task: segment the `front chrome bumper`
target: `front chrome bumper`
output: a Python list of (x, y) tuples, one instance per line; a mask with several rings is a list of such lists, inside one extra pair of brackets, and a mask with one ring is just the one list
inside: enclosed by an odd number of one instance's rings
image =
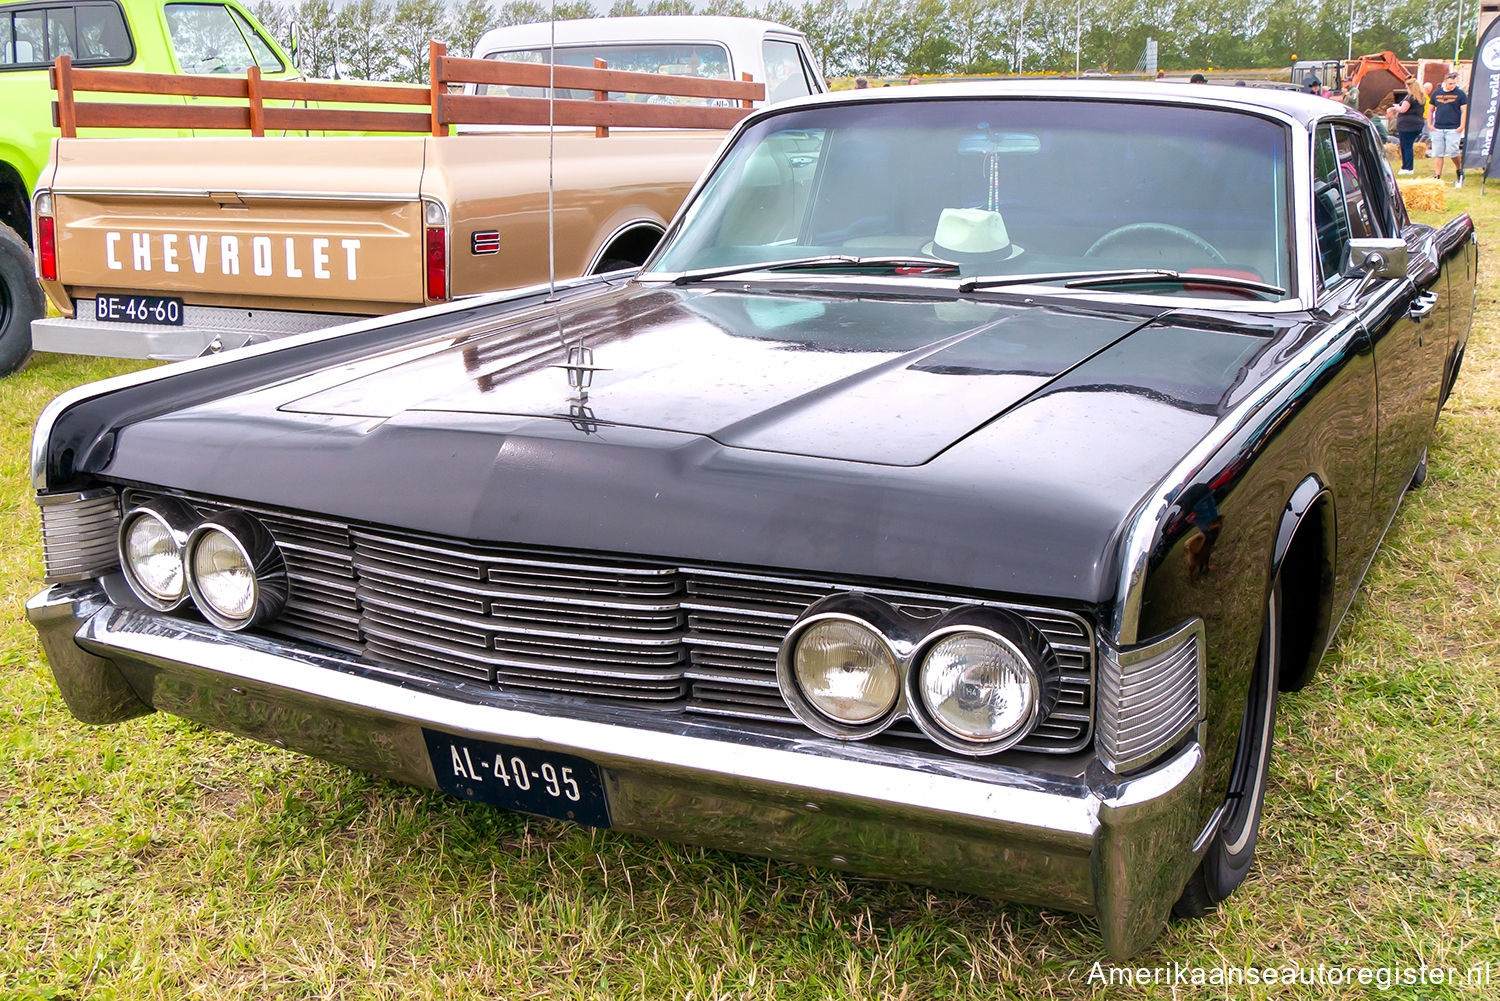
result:
[(377, 668), (309, 646), (217, 630), (209, 625), (114, 605), (97, 581), (50, 586), (26, 604), (68, 707), (83, 722), (110, 724), (155, 709), (413, 784), (437, 788), (422, 728), (583, 756), (602, 767), (614, 827), (628, 832), (925, 883), (1096, 915), (1108, 951), (1123, 959), (1157, 935), (1194, 864), (1202, 764), (1200, 746), (1192, 744), (1150, 771), (1121, 780), (1096, 764), (1080, 777), (1061, 779), (990, 762), (942, 759), (898, 749), (750, 732), (707, 721), (513, 697)]

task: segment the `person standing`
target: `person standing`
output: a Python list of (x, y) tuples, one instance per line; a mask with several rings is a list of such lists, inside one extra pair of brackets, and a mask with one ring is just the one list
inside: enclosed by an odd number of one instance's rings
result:
[(1461, 155), (1461, 142), (1468, 98), (1466, 94), (1458, 85), (1458, 73), (1449, 72), (1441, 87), (1432, 94), (1430, 130), (1432, 143), (1429, 155), (1435, 159), (1435, 178), (1442, 179), (1443, 158), (1452, 159), (1456, 171), (1455, 187), (1462, 187), (1463, 175)]
[(1399, 173), (1409, 175), (1414, 173), (1414, 145), (1426, 125), (1427, 102), (1425, 93), (1416, 77), (1407, 79), (1407, 90), (1403, 100), (1393, 106), (1396, 116), (1396, 129), (1401, 151), (1402, 164)]

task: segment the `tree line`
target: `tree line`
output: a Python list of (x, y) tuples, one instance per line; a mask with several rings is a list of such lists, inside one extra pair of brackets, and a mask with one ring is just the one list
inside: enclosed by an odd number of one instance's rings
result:
[[(1401, 58), (1452, 57), (1461, 17), (1461, 54), (1470, 57), (1475, 40), (1475, 0), (1353, 0), (1275, 0), (1074, 0), (771, 0), (756, 8), (741, 0), (711, 0), (696, 6), (688, 0), (616, 0), (606, 9), (586, 0), (562, 0), (554, 5), (558, 19), (651, 14), (724, 14), (762, 17), (798, 28), (807, 35), (826, 75), (868, 74), (881, 76), (1072, 72), (1077, 48), (1081, 68), (1125, 72), (1135, 69), (1150, 37), (1159, 41), (1158, 66), (1167, 70), (1288, 66), (1294, 58), (1343, 58), (1352, 35), (1354, 54), (1391, 49)], [(444, 40), (452, 53), (470, 54), (483, 33), (493, 27), (547, 20), (554, 6), (532, 0), (461, 0), (451, 8), (439, 0), (354, 0), (337, 9), (327, 0), (260, 0), (253, 9), (257, 17), (283, 41), (296, 23), (303, 70), (312, 76), (426, 82), (428, 38)]]

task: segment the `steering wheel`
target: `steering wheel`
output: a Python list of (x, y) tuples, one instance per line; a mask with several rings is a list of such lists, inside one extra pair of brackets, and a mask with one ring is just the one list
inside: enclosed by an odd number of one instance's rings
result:
[(1120, 226), (1104, 234), (1085, 251), (1085, 256), (1095, 256), (1112, 244), (1139, 235), (1167, 236), (1190, 245), (1204, 254), (1215, 263), (1226, 264), (1226, 259), (1219, 250), (1200, 236), (1186, 229), (1170, 224), (1155, 222), (1139, 222)]

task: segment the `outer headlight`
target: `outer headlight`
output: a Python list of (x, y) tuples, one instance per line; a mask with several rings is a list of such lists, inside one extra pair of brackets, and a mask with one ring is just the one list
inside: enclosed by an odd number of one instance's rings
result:
[(948, 747), (973, 753), (994, 753), (1021, 740), (1055, 704), (1058, 672), (1057, 659), (1040, 633), (1026, 621), (1002, 611), (965, 610), (951, 615), (930, 634), (918, 660), (913, 682), (917, 701), (923, 711), (915, 717), (931, 737)]
[(885, 640), (869, 626), (855, 619), (839, 616), (820, 619), (799, 632), (792, 655), (795, 677), (802, 694), (817, 709), (835, 721), (855, 726), (871, 723), (885, 715), (894, 705), (900, 693), (900, 674), (896, 658)]
[(188, 541), (186, 555), (188, 586), (196, 605), (205, 618), (224, 629), (241, 630), (276, 616), (284, 606), (289, 590), (284, 561), (270, 533), (258, 520), (238, 511), (227, 511), (196, 527)]
[(882, 731), (899, 713), (898, 705), (903, 701), (904, 658), (914, 645), (905, 638), (907, 627), (889, 604), (859, 593), (840, 593), (823, 599), (810, 606), (788, 632), (777, 658), (777, 682), (788, 705), (801, 721), (820, 734), (845, 739), (861, 739)]
[(161, 498), (130, 510), (121, 521), (119, 536), (120, 564), (132, 591), (146, 604), (161, 611), (170, 611), (180, 606), (188, 596), (183, 557), (184, 548), (198, 517), (186, 504), (174, 498)]

